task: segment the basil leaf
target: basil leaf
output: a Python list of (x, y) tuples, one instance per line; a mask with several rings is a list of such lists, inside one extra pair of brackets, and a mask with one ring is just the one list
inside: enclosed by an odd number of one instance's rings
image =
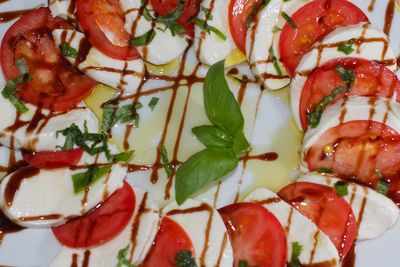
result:
[(11, 102), (11, 103), (16, 109), (18, 113), (22, 114), (30, 110), (25, 106), (25, 103), (17, 96), (17, 92), (16, 83), (12, 80), (8, 80), (2, 92), (2, 96), (6, 99)]
[(337, 49), (338, 51), (342, 52), (347, 55), (349, 55), (353, 52), (354, 52), (353, 44), (354, 44), (352, 40), (351, 40), (346, 44), (340, 44)]
[(320, 168), (316, 171), (319, 173), (324, 174), (332, 174), (334, 173), (332, 169), (324, 168)]
[(120, 250), (119, 251), (117, 256), (118, 262), (116, 266), (117, 267), (137, 267), (133, 264), (131, 264), (127, 258), (130, 245), (129, 243), (126, 247)]
[(205, 125), (203, 126), (199, 126), (192, 129), (192, 131), (196, 137), (202, 144), (208, 148), (216, 147), (225, 148), (231, 148), (233, 145), (233, 140), (232, 136), (226, 133), (226, 132), (215, 126), (209, 125)]
[(270, 2), (272, 0), (264, 0), (260, 7), (260, 10), (264, 9)]
[(233, 94), (229, 88), (225, 78), (224, 65), (224, 61), (221, 61), (211, 66), (206, 75), (203, 87), (204, 103), (206, 113), (209, 119), (212, 123), (233, 136), (244, 128), (244, 119), (239, 106)]
[(274, 26), (273, 30), (273, 34), (274, 33), (281, 31), (282, 29), (276, 26)]
[(286, 20), (293, 29), (297, 29), (297, 25), (295, 23), (292, 19), (286, 12), (282, 11), (281, 13), (282, 17)]
[(120, 153), (116, 155), (114, 155), (114, 161), (119, 162), (124, 162), (126, 163), (130, 161), (134, 153), (134, 150), (128, 150), (130, 151), (125, 151)]
[(201, 11), (203, 11), (207, 20), (213, 20), (213, 17), (211, 13), (211, 9), (207, 8), (203, 6), (201, 6)]
[(22, 57), (18, 59), (17, 58), (16, 63), (20, 76), (24, 76), (25, 74), (29, 74), (29, 70), (25, 59)]
[(64, 56), (75, 58), (78, 56), (78, 53), (76, 49), (72, 47), (65, 43), (63, 43), (60, 47), (61, 51)]
[(178, 0), (178, 6), (176, 10), (171, 12), (164, 16), (161, 16), (157, 17), (157, 21), (160, 22), (168, 22), (175, 21), (181, 17), (183, 13), (185, 2), (185, 0)]
[(257, 13), (258, 8), (257, 7), (257, 3), (255, 2), (252, 7), (251, 13), (248, 16), (246, 20), (245, 27), (248, 28), (249, 28), (255, 17)]
[(199, 190), (202, 189), (211, 183), (215, 181), (221, 180), (223, 176), (234, 170), (238, 164), (238, 160), (232, 152), (219, 148), (208, 148), (193, 155), (178, 168), (176, 175), (175, 188), (176, 196), (176, 200), (179, 205)]
[(74, 193), (79, 193), (93, 184), (105, 175), (111, 170), (111, 165), (107, 165), (103, 167), (91, 166), (89, 167), (86, 172), (72, 175), (72, 179), (74, 188)]
[(149, 45), (152, 41), (156, 35), (156, 31), (153, 29), (151, 29), (145, 33), (130, 40), (130, 46), (134, 47), (145, 46)]
[[(355, 73), (353, 69), (347, 69), (339, 65), (337, 65), (335, 69), (336, 73), (345, 81), (348, 87), (350, 87), (351, 87), (354, 82), (355, 78)], [(349, 89), (351, 88), (347, 88)]]
[(234, 153), (235, 153), (237, 157), (240, 157), (243, 153), (248, 152), (251, 150), (251, 146), (244, 135), (244, 133), (242, 132), (238, 132), (234, 139), (232, 149)]
[(282, 70), (279, 65), (278, 60), (275, 55), (273, 48), (271, 47), (269, 51), (270, 58), (274, 65), (274, 67), (278, 75), (282, 76), (283, 74)]
[(109, 102), (105, 104), (103, 108), (102, 123), (101, 129), (105, 132), (109, 132), (113, 125), (114, 117), (115, 113), (117, 109), (117, 103), (115, 102)]
[(181, 250), (175, 255), (174, 260), (174, 265), (180, 267), (197, 267), (197, 265), (194, 258), (192, 256), (192, 252), (189, 250)]
[(376, 191), (379, 193), (380, 193), (386, 196), (389, 190), (389, 183), (383, 179), (379, 179), (377, 189)]
[(348, 195), (348, 186), (347, 182), (343, 181), (339, 181), (335, 183), (334, 186), (336, 193), (339, 197), (343, 197), (347, 195)]
[(212, 32), (218, 36), (221, 39), (225, 41), (227, 38), (225, 35), (225, 34), (215, 27), (208, 24), (206, 20), (195, 17), (194, 17), (186, 22), (188, 23), (193, 23), (209, 34)]
[(292, 252), (290, 261), (289, 266), (290, 267), (301, 267), (301, 265), (299, 259), (300, 256), (302, 251), (303, 247), (300, 243), (296, 242), (292, 242)]
[(238, 263), (238, 267), (248, 267), (248, 262), (245, 260), (239, 260)]
[(168, 178), (171, 178), (173, 175), (173, 171), (172, 167), (168, 158), (168, 156), (166, 148), (164, 144), (162, 144), (160, 148), (161, 158), (162, 163), (164, 167), (165, 171), (167, 174)]
[(157, 97), (152, 97), (148, 105), (152, 111), (153, 111), (155, 107), (158, 103), (159, 102), (159, 98)]

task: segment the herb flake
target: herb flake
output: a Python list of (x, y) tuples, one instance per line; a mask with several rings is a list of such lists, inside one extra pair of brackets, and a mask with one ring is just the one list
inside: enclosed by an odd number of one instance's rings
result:
[(354, 44), (352, 40), (348, 41), (350, 42), (343, 44), (345, 43), (341, 43), (338, 47), (337, 50), (344, 53), (344, 54), (349, 55), (353, 52), (354, 52), (353, 44)]
[(336, 192), (336, 193), (339, 197), (343, 197), (347, 195), (348, 195), (348, 183), (344, 181), (338, 181), (334, 184), (334, 188)]
[(215, 27), (208, 24), (206, 20), (195, 17), (188, 21), (188, 23), (193, 23), (209, 34), (212, 32), (218, 36), (221, 39), (225, 41), (227, 38), (225, 35), (225, 34)]
[(269, 51), (270, 60), (273, 62), (274, 66), (275, 69), (278, 75), (281, 76), (283, 75), (283, 72), (279, 65), (278, 59), (276, 58), (273, 48), (271, 47)]
[(66, 43), (63, 43), (60, 47), (60, 49), (63, 55), (69, 57), (75, 58), (79, 55), (78, 54), (77, 50)]
[(79, 173), (72, 175), (72, 179), (74, 188), (74, 193), (76, 194), (84, 190), (89, 187), (105, 175), (111, 170), (111, 165), (107, 165), (102, 167), (95, 166), (93, 165), (88, 168), (86, 172), (80, 173)]
[(137, 36), (130, 40), (130, 46), (133, 47), (146, 46), (150, 44), (155, 37), (156, 36), (156, 32), (154, 29), (150, 29), (150, 30), (141, 35)]
[(293, 29), (297, 29), (297, 25), (295, 23), (292, 19), (286, 12), (282, 11), (281, 13), (282, 17), (286, 20)]
[(192, 252), (189, 250), (181, 250), (175, 255), (174, 260), (174, 265), (178, 267), (197, 267), (197, 265), (194, 258), (192, 256)]
[(159, 102), (159, 98), (157, 97), (152, 97), (148, 105), (150, 108), (152, 112), (158, 103)]
[(127, 258), (128, 254), (127, 256), (129, 249), (130, 245), (129, 243), (126, 247), (120, 250), (119, 250), (117, 258), (118, 259), (118, 263), (117, 263), (116, 267), (137, 267), (133, 264), (131, 264)]
[(160, 150), (161, 160), (168, 178), (171, 178), (173, 175), (173, 169), (170, 162), (168, 158), (168, 156), (166, 148), (164, 144), (162, 144), (160, 148)]
[(301, 267), (301, 265), (299, 259), (300, 256), (302, 251), (303, 247), (300, 243), (296, 242), (292, 242), (292, 252), (290, 261), (289, 266), (290, 267)]

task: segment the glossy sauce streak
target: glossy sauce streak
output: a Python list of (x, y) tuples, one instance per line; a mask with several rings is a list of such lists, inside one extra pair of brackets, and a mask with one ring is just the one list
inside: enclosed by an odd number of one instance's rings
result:
[(32, 221), (49, 220), (54, 220), (59, 219), (63, 217), (63, 215), (59, 214), (51, 214), (49, 215), (34, 216), (24, 217), (19, 217), (18, 220), (23, 221)]
[(12, 174), (5, 188), (5, 190), (4, 197), (6, 202), (9, 207), (12, 206), (13, 201), (16, 193), (18, 191), (21, 184), (23, 180), (28, 179), (35, 176), (35, 175), (39, 174), (40, 170), (33, 166), (29, 166), (18, 170)]
[(34, 9), (29, 9), (13, 11), (0, 12), (0, 24), (3, 23), (5, 23), (18, 18), (36, 8), (32, 8)]
[(374, 10), (376, 0), (369, 0), (371, 1), (368, 7), (368, 11), (371, 12), (375, 11)]
[(74, 254), (73, 252), (72, 257), (71, 267), (78, 267), (78, 259), (79, 255), (75, 253)]
[(384, 28), (384, 32), (388, 35), (389, 35), (392, 27), (392, 25), (395, 9), (395, 0), (389, 0), (386, 10), (385, 17)]
[(24, 228), (18, 225), (17, 225), (11, 221), (0, 211), (0, 245), (6, 234), (14, 233), (23, 230)]
[(84, 255), (83, 264), (82, 262), (82, 267), (87, 267), (89, 266), (90, 254), (91, 254), (90, 250), (85, 250)]
[(343, 258), (341, 267), (354, 267), (355, 265), (356, 251), (355, 246), (356, 248), (356, 243), (354, 243), (347, 255)]
[(139, 207), (138, 212), (132, 225), (131, 238), (131, 242), (130, 255), (129, 260), (132, 261), (137, 244), (137, 236), (139, 229), (141, 218), (144, 213), (148, 211), (146, 208), (148, 194), (147, 191), (144, 195)]

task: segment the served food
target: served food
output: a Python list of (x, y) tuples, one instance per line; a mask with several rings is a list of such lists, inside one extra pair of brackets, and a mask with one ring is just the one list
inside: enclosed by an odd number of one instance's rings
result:
[[(0, 98), (0, 104), (5, 114), (0, 120), (0, 171), (5, 175), (0, 181), (0, 207), (4, 218), (3, 235), (25, 228), (48, 228), (61, 247), (49, 266), (179, 266), (183, 267), (206, 266), (342, 266), (353, 255), (356, 241), (377, 238), (393, 227), (399, 215), (398, 140), (400, 129), (399, 80), (395, 73), (399, 65), (391, 46), (388, 25), (383, 32), (371, 24), (367, 15), (355, 4), (347, 0), (292, 0), (250, 1), (232, 0), (229, 4), (220, 0), (200, 2), (196, 1), (70, 0), (52, 0), (47, 7), (36, 8), (21, 17), (10, 27), (2, 40), (0, 55), (5, 81)], [(267, 115), (270, 102), (286, 121), (290, 116), (283, 106), (281, 96), (267, 95), (264, 89), (277, 90), (290, 85), (290, 106), (298, 129), (305, 132), (300, 159), (300, 173), (293, 174), (291, 183), (283, 181), (273, 191), (257, 184), (256, 175), (266, 175), (257, 164), (271, 164), (282, 156), (278, 153), (266, 150)], [(283, 165), (285, 179), (289, 179), (290, 167)], [(187, 123), (186, 116), (194, 118)]]

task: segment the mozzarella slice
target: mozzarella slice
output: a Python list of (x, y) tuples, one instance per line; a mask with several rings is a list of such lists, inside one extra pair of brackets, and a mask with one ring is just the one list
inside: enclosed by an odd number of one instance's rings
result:
[[(309, 73), (317, 67), (322, 65), (333, 59), (348, 57), (365, 59), (384, 63), (387, 68), (393, 71), (397, 70), (397, 61), (393, 51), (389, 45), (389, 41), (387, 35), (380, 30), (366, 23), (365, 23), (338, 28), (330, 34), (325, 37), (322, 42), (315, 45), (311, 51), (304, 56), (296, 70), (294, 78), (291, 85), (291, 105), (295, 120), (300, 130), (301, 126), (299, 113), (299, 109), (301, 94), (305, 83), (308, 77)], [(346, 44), (351, 41), (355, 42), (353, 45), (354, 51), (348, 55), (337, 50), (340, 43)]]
[(72, 64), (76, 66), (80, 70), (93, 79), (97, 81), (118, 89), (122, 90), (124, 95), (130, 95), (136, 93), (137, 89), (141, 83), (145, 74), (145, 69), (143, 59), (123, 60), (119, 60), (111, 58), (102, 53), (94, 47), (92, 47), (87, 42), (83, 33), (73, 30), (56, 29), (52, 33), (56, 45), (61, 47), (64, 43), (77, 50), (78, 56), (75, 58), (66, 56), (65, 58)]
[[(127, 167), (120, 164), (113, 164), (109, 172), (103, 176), (87, 189), (78, 193), (74, 193), (74, 189), (72, 175), (85, 172), (88, 165), (83, 165), (82, 168), (62, 168), (50, 170), (40, 170), (30, 166), (22, 168), (8, 175), (1, 181), (0, 188), (0, 206), (5, 215), (15, 222), (22, 226), (29, 227), (48, 227), (58, 225), (63, 223), (68, 219), (75, 216), (79, 216), (87, 212), (103, 201), (116, 190), (120, 188), (123, 184), (124, 179), (127, 173)], [(107, 161), (104, 153), (97, 157), (96, 163), (103, 165)], [(80, 162), (87, 162), (88, 156), (84, 156)]]
[[(153, 29), (155, 32), (155, 37), (148, 45), (135, 47), (136, 48), (144, 60), (156, 65), (160, 65), (168, 63), (177, 58), (183, 53), (188, 45), (188, 41), (186, 36), (177, 34), (173, 35), (169, 29), (164, 30), (166, 26), (164, 24), (147, 20), (143, 15), (142, 1), (132, 0), (121, 0), (120, 2), (122, 10), (125, 14), (125, 30), (133, 37), (137, 37), (142, 35)], [(148, 4), (147, 7), (150, 13), (154, 18), (154, 13), (150, 4)]]
[[(358, 223), (358, 234), (357, 239), (359, 240), (372, 239), (380, 236), (393, 227), (399, 215), (399, 209), (390, 199), (375, 191), (364, 186), (349, 182), (348, 185), (348, 194), (344, 198), (351, 206)], [(305, 181), (329, 186), (333, 187), (335, 183), (342, 180), (335, 177), (322, 175), (317, 173), (309, 173), (296, 180), (299, 181)]]
[(377, 98), (371, 102), (374, 98), (355, 96), (351, 96), (346, 99), (342, 99), (330, 106), (326, 108), (321, 117), (320, 122), (316, 128), (309, 128), (304, 136), (301, 160), (301, 165), (302, 171), (307, 172), (308, 168), (304, 158), (309, 148), (313, 146), (326, 131), (332, 128), (351, 121), (368, 120), (379, 122), (384, 124), (396, 131), (400, 133), (400, 121), (398, 115), (400, 111), (400, 106), (392, 102), (392, 100), (385, 98)]
[(24, 149), (30, 151), (53, 151), (59, 146), (63, 146), (65, 142), (65, 136), (56, 132), (69, 127), (74, 123), (83, 131), (85, 122), (89, 132), (93, 132), (97, 133), (99, 129), (98, 121), (95, 115), (89, 108), (83, 107), (78, 107), (67, 112), (59, 113), (51, 113), (47, 110), (41, 110), (31, 105), (27, 105), (29, 109), (29, 112), (19, 115), (13, 105), (7, 100), (0, 96), (0, 111), (8, 116), (2, 116), (0, 123), (0, 143), (14, 149)]
[[(229, 4), (229, 0), (204, 0), (201, 5), (206, 8), (200, 11), (197, 17), (202, 20), (206, 20), (207, 24), (214, 27), (220, 31), (226, 36), (226, 40), (224, 40), (219, 37), (213, 32), (208, 33), (196, 24), (195, 27), (195, 41), (194, 45), (199, 61), (207, 65), (212, 65), (217, 62), (226, 58), (236, 47), (231, 36), (230, 32), (228, 16)], [(208, 9), (211, 11), (209, 17), (213, 19), (207, 19), (206, 13), (204, 11)]]
[(339, 256), (336, 248), (327, 235), (326, 235), (312, 222), (295, 209), (281, 199), (273, 192), (263, 188), (261, 188), (256, 190), (246, 197), (245, 201), (252, 202), (262, 205), (274, 214), (280, 222), (286, 231), (288, 246), (288, 255), (291, 255), (292, 242), (299, 242), (303, 247), (299, 259), (302, 265), (318, 266), (323, 263), (333, 267), (335, 266), (339, 266)]
[(206, 203), (194, 200), (188, 200), (179, 207), (176, 202), (171, 203), (163, 209), (163, 214), (177, 223), (184, 229), (191, 240), (194, 247), (194, 255), (198, 266), (227, 266), (231, 267), (233, 264), (233, 251), (229, 240), (229, 236), (226, 230), (224, 223), (217, 210), (213, 208)]
[(75, 1), (73, 0), (49, 0), (49, 2), (48, 6), (50, 10), (53, 17), (60, 17), (68, 21), (73, 21), (76, 19), (74, 14), (75, 12)]
[[(150, 248), (158, 230), (159, 218), (159, 212), (158, 207), (153, 200), (149, 193), (135, 187), (134, 190), (136, 201), (134, 213), (130, 221), (123, 231), (113, 239), (99, 246), (88, 249), (76, 249), (63, 247), (50, 266), (55, 267), (83, 266), (88, 267), (104, 267), (117, 266), (118, 260), (118, 255), (119, 251), (129, 246), (127, 258), (132, 264), (138, 264), (144, 260)], [(74, 257), (76, 257), (75, 265), (73, 265), (74, 261)], [(85, 266), (85, 258), (87, 262)]]

